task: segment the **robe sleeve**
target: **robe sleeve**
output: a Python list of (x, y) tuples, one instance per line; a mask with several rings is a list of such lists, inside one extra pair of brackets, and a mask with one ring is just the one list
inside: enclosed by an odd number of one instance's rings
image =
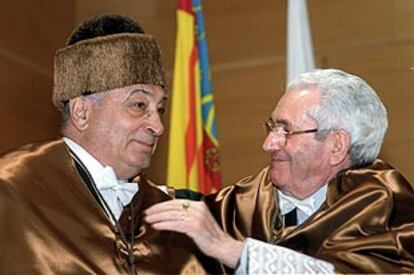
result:
[[(243, 240), (247, 237), (253, 237), (260, 240), (269, 241), (272, 235), (271, 226), (273, 214), (277, 206), (273, 191), (273, 184), (268, 180), (267, 167), (255, 175), (242, 179), (237, 183), (227, 187), (214, 194), (205, 197), (204, 200), (213, 215), (224, 231), (233, 237), (238, 240)], [(278, 224), (277, 228), (281, 227)]]
[(244, 244), (243, 250), (239, 265), (236, 270), (236, 274), (334, 274), (334, 266), (327, 262), (313, 258), (304, 254), (296, 252), (290, 249), (248, 238), (247, 238)]
[[(382, 163), (376, 162), (371, 168), (353, 170), (340, 174), (335, 180), (331, 182), (328, 191), (326, 205), (326, 210), (320, 212), (316, 218), (309, 223), (302, 234), (298, 234), (297, 238), (293, 237), (290, 248), (295, 249), (298, 242), (306, 240), (313, 242), (313, 246), (309, 245), (303, 249), (307, 254), (327, 261), (335, 265), (336, 271), (347, 273), (355, 272), (384, 273), (414, 273), (414, 213), (413, 209), (414, 195), (412, 184), (405, 180), (400, 173)], [(320, 246), (315, 245), (319, 242)]]

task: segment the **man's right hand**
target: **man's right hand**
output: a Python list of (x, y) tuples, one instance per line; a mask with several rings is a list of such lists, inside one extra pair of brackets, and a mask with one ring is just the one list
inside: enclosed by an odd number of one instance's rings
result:
[(230, 268), (235, 268), (243, 250), (243, 242), (234, 239), (222, 230), (213, 217), (204, 202), (198, 202), (186, 200), (171, 200), (154, 205), (145, 211), (145, 221), (149, 223), (155, 230), (168, 230), (183, 233), (192, 238), (202, 252), (208, 256), (215, 258)]

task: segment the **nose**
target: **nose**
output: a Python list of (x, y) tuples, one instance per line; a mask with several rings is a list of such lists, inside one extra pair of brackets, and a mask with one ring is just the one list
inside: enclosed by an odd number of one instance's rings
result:
[(155, 113), (150, 114), (148, 120), (147, 126), (147, 130), (152, 134), (157, 137), (161, 136), (164, 132), (165, 128), (161, 118), (158, 112), (153, 112)]
[(277, 133), (273, 132), (270, 132), (266, 137), (263, 143), (262, 147), (264, 151), (269, 152), (277, 151), (282, 149), (283, 146), (284, 148), (286, 141), (286, 137)]

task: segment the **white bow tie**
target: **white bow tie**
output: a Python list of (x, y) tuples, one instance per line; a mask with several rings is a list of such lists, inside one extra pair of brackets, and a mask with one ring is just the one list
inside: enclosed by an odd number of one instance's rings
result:
[(98, 186), (99, 191), (100, 191), (115, 217), (118, 220), (122, 212), (124, 206), (128, 204), (132, 199), (135, 194), (138, 190), (138, 186), (137, 183), (122, 182), (120, 183), (117, 179), (113, 169), (107, 165), (103, 171), (100, 184)]

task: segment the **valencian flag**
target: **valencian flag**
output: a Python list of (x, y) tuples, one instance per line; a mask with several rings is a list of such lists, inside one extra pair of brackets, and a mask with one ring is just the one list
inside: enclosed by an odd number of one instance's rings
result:
[(207, 194), (219, 189), (221, 185), (217, 129), (209, 67), (206, 38), (204, 30), (204, 22), (200, 0), (178, 0), (177, 15), (177, 33), (172, 98), (167, 181), (168, 185), (178, 189), (185, 188)]

